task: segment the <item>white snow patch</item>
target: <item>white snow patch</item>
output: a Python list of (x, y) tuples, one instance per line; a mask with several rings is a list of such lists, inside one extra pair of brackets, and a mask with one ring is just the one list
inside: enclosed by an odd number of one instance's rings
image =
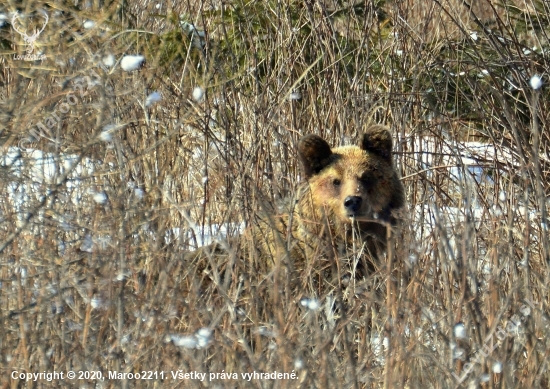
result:
[(319, 309), (320, 308), (320, 304), (318, 300), (314, 298), (304, 298), (300, 300), (301, 305), (308, 308), (310, 310), (315, 311)]
[(463, 323), (457, 323), (454, 328), (454, 334), (455, 338), (460, 339), (466, 339), (467, 337), (466, 331), (465, 327)]
[(102, 61), (105, 66), (110, 67), (114, 66), (115, 62), (115, 57), (113, 54), (109, 54), (104, 57), (103, 57)]
[(193, 89), (192, 96), (193, 100), (197, 101), (195, 102), (200, 102), (202, 99), (204, 95), (204, 92), (202, 88), (198, 86)]
[(107, 197), (105, 193), (103, 192), (97, 192), (92, 195), (93, 199), (96, 203), (101, 204), (105, 203), (107, 201)]
[(157, 91), (156, 91), (147, 96), (145, 104), (147, 108), (148, 107), (152, 105), (154, 105), (153, 104), (162, 100), (162, 98), (161, 94)]
[(122, 59), (120, 64), (122, 69), (129, 72), (138, 69), (144, 61), (145, 60), (144, 56), (140, 55), (127, 55)]
[(543, 84), (542, 79), (539, 75), (533, 75), (530, 80), (530, 85), (533, 90), (537, 90), (541, 88)]
[(167, 232), (166, 239), (167, 243), (174, 237), (178, 238), (181, 233), (183, 233), (182, 239), (186, 242), (191, 242), (193, 247), (195, 246), (195, 239), (196, 241), (196, 247), (207, 246), (215, 242), (224, 242), (227, 237), (237, 235), (244, 231), (245, 227), (245, 223), (237, 223), (215, 224), (202, 227), (198, 225), (191, 220), (187, 220), (190, 224), (187, 230), (183, 230), (179, 228), (175, 228)]
[(196, 340), (195, 336), (186, 336), (176, 335), (172, 335), (171, 334), (170, 339), (176, 346), (185, 348), (190, 349), (196, 348), (197, 344), (197, 340)]

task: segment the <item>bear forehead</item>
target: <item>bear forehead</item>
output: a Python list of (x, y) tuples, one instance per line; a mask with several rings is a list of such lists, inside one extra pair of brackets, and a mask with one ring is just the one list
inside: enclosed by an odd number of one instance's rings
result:
[(372, 153), (366, 151), (356, 146), (343, 146), (332, 149), (333, 155), (335, 155), (334, 162), (328, 166), (325, 170), (327, 173), (331, 170), (342, 174), (361, 175), (364, 171), (372, 169), (379, 169), (383, 167), (382, 161), (380, 157)]

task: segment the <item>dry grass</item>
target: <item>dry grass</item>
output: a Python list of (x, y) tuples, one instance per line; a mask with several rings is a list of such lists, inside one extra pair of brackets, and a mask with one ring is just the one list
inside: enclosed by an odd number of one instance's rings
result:
[[(169, 9), (149, 2), (91, 4), (26, 1), (23, 13), (44, 8), (51, 18), (34, 45), (48, 57), (42, 63), (13, 60), (24, 52), (25, 44), (9, 23), (0, 28), (2, 58), (0, 123), (3, 157), (0, 161), (0, 370), (2, 387), (66, 387), (443, 388), (549, 388), (548, 366), (549, 252), (547, 225), (549, 107), (547, 88), (534, 91), (528, 83), (535, 73), (547, 80), (548, 23), (550, 12), (543, 1), (528, 1), (504, 8), (489, 0), (471, 4), (440, 0), (362, 3), (352, 6), (338, 2), (236, 2), (232, 4), (192, 0)], [(396, 162), (406, 188), (408, 202), (402, 224), (382, 269), (371, 277), (346, 286), (341, 277), (323, 278), (330, 264), (318, 263), (296, 273), (282, 264), (273, 272), (263, 271), (258, 258), (241, 261), (235, 257), (211, 258), (207, 266), (183, 256), (222, 225), (229, 237), (238, 234), (240, 224), (253, 225), (255, 215), (262, 207), (292, 195), (301, 177), (294, 145), (303, 134), (318, 133), (334, 144), (351, 144), (371, 121), (390, 125), (395, 135)], [(154, 379), (22, 381), (10, 379), (13, 371), (33, 373), (60, 371), (158, 372)], [(105, 66), (101, 59), (112, 53), (118, 62), (125, 54), (144, 54), (146, 65), (132, 72)], [(297, 380), (245, 380), (241, 372), (296, 372)], [(204, 51), (195, 47), (199, 41), (180, 28), (179, 15), (206, 32)], [(204, 381), (171, 378), (176, 371), (208, 373)], [(146, 108), (146, 97), (157, 90), (163, 100)], [(239, 379), (208, 379), (221, 372), (238, 374)], [(45, 133), (35, 130), (38, 122), (52, 124)], [(6, 2), (0, 12), (13, 12), (16, 5)], [(202, 88), (203, 98), (193, 99), (194, 88)], [(84, 29), (85, 20), (96, 21), (94, 28)], [(27, 28), (40, 25), (38, 15)]]

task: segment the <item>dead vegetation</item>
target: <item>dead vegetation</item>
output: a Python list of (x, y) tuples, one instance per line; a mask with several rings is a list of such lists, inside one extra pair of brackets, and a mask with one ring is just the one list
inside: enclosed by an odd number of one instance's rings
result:
[[(177, 6), (140, 1), (94, 4), (33, 1), (0, 5), (4, 21), (1, 31), (0, 116), (2, 155), (0, 162), (0, 366), (2, 387), (78, 387), (433, 388), (548, 388), (548, 316), (549, 252), (547, 228), (548, 156), (548, 24), (550, 12), (545, 1), (471, 3), (428, 0), (357, 2), (185, 2)], [(267, 273), (230, 255), (204, 264), (183, 260), (183, 253), (218, 235), (232, 236), (251, 223), (260, 208), (292, 195), (300, 176), (295, 146), (302, 134), (317, 133), (333, 144), (353, 144), (365, 126), (373, 122), (388, 124), (394, 132), (396, 160), (406, 189), (408, 211), (383, 268), (361, 283), (322, 278), (325, 262), (296, 274), (284, 263)], [(12, 372), (36, 373), (53, 371), (158, 372), (151, 380), (128, 379), (41, 380), (26, 383), (11, 378)], [(46, 55), (45, 61), (16, 60), (29, 47), (9, 22), (17, 9), (23, 26), (34, 28), (42, 8), (50, 19), (35, 41), (34, 52)], [(296, 380), (244, 379), (240, 373), (296, 373)], [(128, 73), (121, 69), (120, 60), (128, 54), (145, 56), (144, 66)], [(171, 377), (178, 371), (208, 373), (204, 381)], [(163, 99), (148, 105), (147, 97), (158, 91)], [(534, 75), (541, 76), (543, 87), (533, 90)]]

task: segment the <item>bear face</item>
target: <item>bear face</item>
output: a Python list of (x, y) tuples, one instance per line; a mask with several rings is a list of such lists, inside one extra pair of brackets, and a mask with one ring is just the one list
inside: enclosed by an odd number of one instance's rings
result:
[(404, 203), (403, 187), (392, 164), (392, 144), (391, 135), (387, 128), (378, 125), (367, 128), (358, 146), (345, 146), (332, 149), (325, 140), (316, 135), (308, 135), (299, 140), (298, 151), (306, 178), (308, 180), (313, 207), (317, 210), (323, 208), (328, 215), (329, 220), (335, 224), (350, 225), (356, 222), (365, 229), (368, 224), (384, 222), (393, 223), (392, 210), (402, 207)]

